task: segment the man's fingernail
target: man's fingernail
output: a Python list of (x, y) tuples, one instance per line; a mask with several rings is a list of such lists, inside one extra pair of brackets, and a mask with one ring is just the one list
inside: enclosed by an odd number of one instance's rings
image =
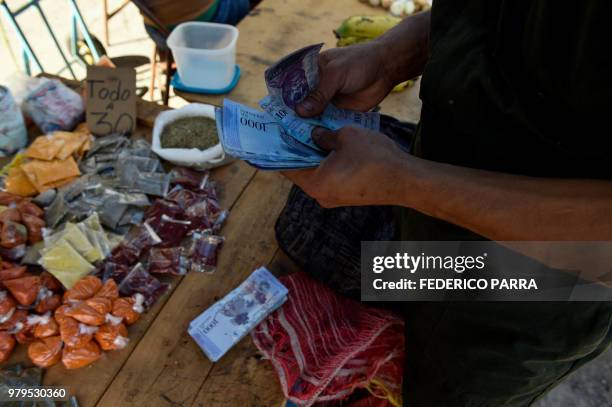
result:
[(302, 102), (301, 103), (300, 105), (304, 110), (309, 111), (313, 111), (314, 109), (314, 104), (309, 100), (307, 99)]

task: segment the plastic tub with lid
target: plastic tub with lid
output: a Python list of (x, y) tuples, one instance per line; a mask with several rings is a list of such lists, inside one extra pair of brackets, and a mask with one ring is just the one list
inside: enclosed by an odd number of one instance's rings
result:
[(187, 22), (179, 25), (173, 30), (168, 39), (167, 43), (172, 52), (177, 65), (177, 69), (182, 83), (187, 86), (196, 88), (213, 90), (226, 88), (231, 84), (235, 74), (235, 50), (238, 37), (238, 29), (233, 26), (225, 24), (202, 22)]

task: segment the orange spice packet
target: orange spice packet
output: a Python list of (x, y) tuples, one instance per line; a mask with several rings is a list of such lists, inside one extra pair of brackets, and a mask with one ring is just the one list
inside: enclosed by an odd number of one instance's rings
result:
[(9, 175), (5, 179), (5, 187), (8, 192), (17, 195), (27, 197), (36, 195), (38, 193), (38, 189), (32, 184), (26, 175), (20, 167), (14, 167), (9, 171)]
[(43, 161), (39, 160), (34, 160), (22, 165), (22, 169), (32, 184), (36, 187), (42, 189), (49, 189), (48, 185), (56, 183), (61, 180), (75, 177), (80, 175), (79, 169), (73, 157), (69, 157), (68, 159), (64, 160)]
[(65, 142), (64, 140), (47, 135), (43, 135), (36, 138), (24, 153), (26, 157), (36, 159), (48, 161), (54, 159), (62, 149)]
[(58, 153), (56, 157), (61, 160), (65, 160), (76, 152), (80, 151), (83, 144), (87, 140), (87, 136), (84, 134), (58, 131), (54, 133), (53, 137), (64, 141), (64, 145)]

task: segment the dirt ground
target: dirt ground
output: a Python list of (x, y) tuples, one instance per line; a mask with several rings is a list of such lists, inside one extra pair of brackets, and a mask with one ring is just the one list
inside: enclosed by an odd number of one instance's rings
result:
[[(612, 350), (608, 352), (576, 372), (536, 404), (536, 407), (612, 407)], [(109, 55), (113, 57), (124, 55), (138, 55), (150, 57), (153, 44), (149, 39), (143, 27), (142, 20), (136, 8), (131, 4), (113, 18), (109, 23), (110, 45), (105, 44)], [(18, 20), (47, 73), (48, 72), (69, 76), (69, 72), (63, 66), (62, 61), (36, 11), (31, 9), (19, 16)], [(0, 78), (0, 84), (5, 82), (9, 76), (20, 69), (21, 59), (18, 41), (3, 15), (0, 20), (2, 26), (7, 34), (12, 53), (2, 39), (2, 31), (0, 31)], [(69, 0), (42, 0), (41, 4), (62, 46), (67, 52), (66, 43), (70, 30), (70, 15)], [(78, 5), (91, 33), (103, 40), (103, 15), (102, 2), (98, 0), (78, 0)], [(138, 86), (149, 86), (150, 70), (148, 64), (137, 70)], [(170, 100), (170, 105), (174, 107), (182, 106), (187, 103), (179, 97), (173, 96)], [(78, 78), (83, 79), (85, 72), (81, 65), (74, 62), (73, 66)], [(24, 0), (6, 0), (10, 7), (16, 9), (27, 1)], [(122, 3), (122, 0), (109, 1), (111, 9)], [(154, 92), (154, 100), (160, 101), (159, 89)]]

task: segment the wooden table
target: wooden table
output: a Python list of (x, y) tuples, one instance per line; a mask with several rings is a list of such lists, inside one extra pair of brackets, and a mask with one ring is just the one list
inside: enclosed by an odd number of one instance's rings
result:
[[(45, 372), (44, 384), (72, 387), (81, 406), (192, 406), (219, 407), (234, 406), (281, 407), (284, 400), (276, 375), (268, 361), (261, 360), (249, 337), (245, 338), (216, 364), (211, 363), (186, 333), (189, 322), (240, 283), (258, 266), (267, 265), (276, 275), (295, 271), (295, 267), (278, 248), (275, 240), (273, 226), (292, 184), (277, 173), (258, 171), (242, 162), (236, 162), (213, 171), (213, 179), (217, 182), (221, 205), (231, 211), (222, 233), (227, 239), (220, 256), (218, 270), (212, 275), (192, 273), (172, 280), (171, 292), (165, 296), (134, 325), (130, 327), (130, 343), (125, 350), (106, 353), (102, 359), (84, 369), (69, 372), (59, 364)], [(332, 47), (336, 41), (331, 31), (348, 15), (382, 13), (355, 0), (338, 0), (323, 2), (316, 0), (265, 0), (239, 25), (240, 33), (237, 52), (237, 63), (242, 67), (242, 77), (238, 85), (228, 97), (251, 106), (257, 106), (257, 101), (266, 94), (263, 72), (274, 61), (293, 50), (312, 43), (323, 42)], [(417, 120), (419, 115), (418, 86), (405, 92), (391, 95), (382, 103), (382, 111), (403, 119)], [(139, 125), (136, 135), (149, 138), (153, 121), (164, 107), (139, 100), (138, 111)], [(223, 96), (207, 97), (178, 93), (187, 100), (221, 104)], [(21, 346), (10, 362), (25, 360), (25, 346)]]

